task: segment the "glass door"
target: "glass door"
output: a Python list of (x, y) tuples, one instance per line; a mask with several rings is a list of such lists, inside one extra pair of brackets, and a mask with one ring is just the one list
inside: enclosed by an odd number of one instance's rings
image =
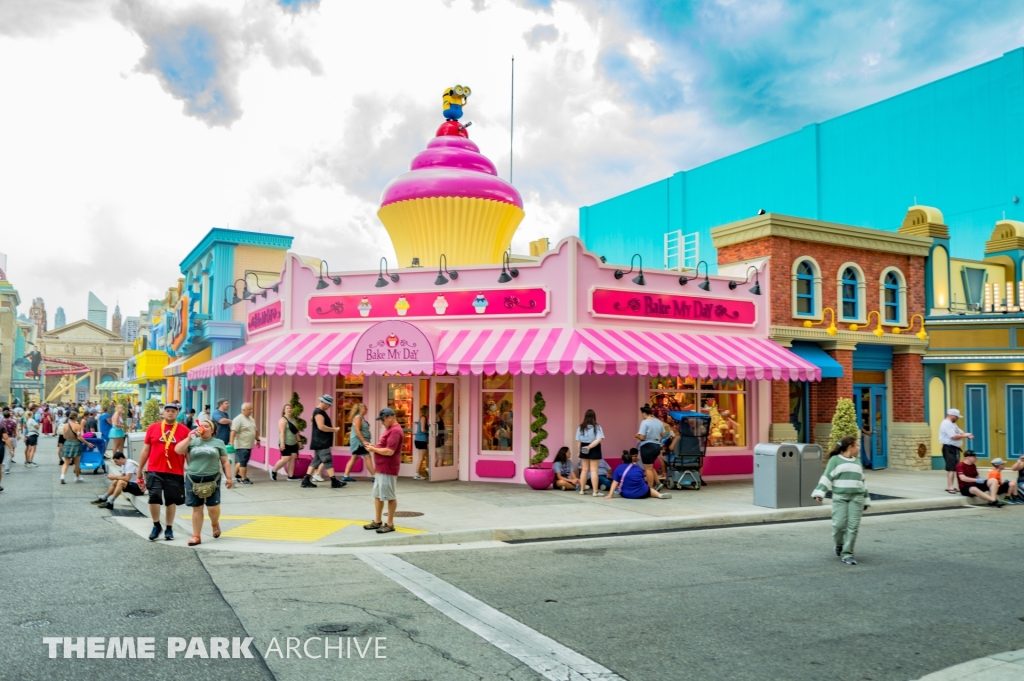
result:
[(413, 431), (416, 411), (414, 381), (407, 380), (399, 382), (388, 381), (384, 384), (386, 405), (395, 411), (398, 422), (402, 428), (404, 435), (401, 452), (402, 475), (412, 474), (413, 455), (412, 451)]
[(861, 431), (861, 460), (864, 467), (870, 469), (880, 469), (887, 468), (886, 405), (886, 387), (882, 385), (854, 385), (855, 403), (857, 410), (858, 425)]
[(458, 379), (453, 377), (449, 378), (434, 377), (430, 383), (429, 412), (431, 416), (429, 448), (429, 480), (433, 482), (458, 479), (458, 437), (459, 433), (458, 422)]

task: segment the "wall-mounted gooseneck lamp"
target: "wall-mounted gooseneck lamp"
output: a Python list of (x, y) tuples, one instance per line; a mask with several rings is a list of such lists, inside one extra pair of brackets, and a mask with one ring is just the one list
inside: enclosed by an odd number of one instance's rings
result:
[(614, 275), (615, 279), (622, 279), (625, 275), (633, 272), (633, 262), (638, 259), (640, 260), (638, 270), (638, 274), (632, 278), (632, 282), (638, 285), (644, 286), (646, 283), (642, 269), (642, 259), (641, 255), (637, 253), (632, 256), (630, 269), (627, 273), (619, 269), (615, 270)]
[(341, 285), (342, 281), (340, 276), (331, 277), (329, 274), (329, 265), (325, 260), (321, 260), (319, 266), (319, 279), (316, 285), (317, 290), (321, 290), (328, 287), (328, 285), (324, 278), (324, 272), (326, 268), (328, 274), (328, 278), (336, 285)]
[(753, 270), (755, 277), (755, 283), (753, 287), (749, 289), (749, 292), (755, 295), (761, 295), (761, 291), (759, 283), (758, 270), (756, 266), (752, 265), (748, 267), (745, 278), (742, 282), (732, 281), (729, 282), (728, 286), (730, 290), (734, 290), (741, 284), (749, 283), (750, 279), (750, 271)]
[(388, 273), (386, 257), (381, 257), (379, 264), (379, 274), (377, 282), (375, 283), (375, 287), (382, 287), (387, 286), (389, 282), (385, 279), (384, 275), (387, 275), (391, 282), (397, 283), (401, 277), (396, 273)]
[[(710, 284), (708, 272), (708, 262), (701, 260), (695, 269), (695, 278), (699, 278), (699, 273), (700, 265), (703, 264), (705, 268), (705, 276), (703, 281), (697, 286), (704, 291), (710, 291)], [(684, 286), (692, 279), (684, 275), (679, 277), (679, 284)]]
[(508, 283), (519, 276), (519, 270), (511, 265), (509, 252), (503, 252), (502, 270), (497, 283)]
[(261, 294), (253, 294), (250, 299), (254, 302), (257, 295), (261, 295), (266, 300), (268, 296), (268, 291), (272, 291), (275, 293), (279, 293), (279, 282), (275, 282), (271, 287), (263, 287), (260, 282), (257, 273), (253, 272), (248, 272), (244, 275), (247, 280), (248, 276), (253, 276), (256, 280), (256, 286), (261, 290)]
[[(227, 309), (242, 300), (238, 295), (234, 284), (225, 287), (224, 292), (223, 309)], [(227, 293), (229, 289), (232, 291), (232, 297), (230, 301), (228, 300)]]
[(453, 270), (449, 271), (447, 267), (447, 262), (446, 255), (442, 253), (439, 259), (439, 269), (437, 278), (435, 280), (435, 285), (443, 285), (449, 282), (449, 279), (443, 275), (447, 274), (453, 280), (458, 279), (458, 272)]

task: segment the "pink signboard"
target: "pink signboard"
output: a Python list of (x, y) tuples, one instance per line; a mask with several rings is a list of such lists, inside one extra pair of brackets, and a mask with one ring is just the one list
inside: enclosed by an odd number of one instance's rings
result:
[(643, 291), (595, 288), (591, 292), (591, 312), (594, 316), (617, 317), (631, 317), (647, 319), (710, 324), (753, 325), (757, 322), (756, 307), (753, 301), (658, 293), (647, 293)]
[(307, 302), (307, 314), (310, 322), (360, 321), (366, 319), (385, 319), (392, 318), (423, 319), (481, 317), (544, 316), (549, 310), (548, 290), (539, 286), (538, 288), (411, 291), (398, 291), (360, 295), (312, 295)]
[(355, 344), (352, 357), (352, 373), (365, 375), (374, 374), (432, 374), (434, 370), (434, 353), (430, 342), (421, 330), (412, 324), (400, 321), (383, 321), (366, 330)]
[(249, 334), (261, 331), (281, 325), (283, 323), (282, 304), (280, 300), (270, 305), (259, 308), (248, 313), (247, 320), (247, 330)]

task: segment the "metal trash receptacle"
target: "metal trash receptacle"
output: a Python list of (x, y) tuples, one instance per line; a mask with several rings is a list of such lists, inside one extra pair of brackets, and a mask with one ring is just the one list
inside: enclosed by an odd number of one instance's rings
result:
[(822, 463), (823, 451), (820, 445), (809, 443), (785, 443), (797, 448), (800, 473), (799, 496), (799, 506), (812, 506), (817, 504), (811, 496), (824, 470)]
[(761, 443), (756, 445), (754, 451), (754, 505), (770, 508), (792, 508), (800, 506), (800, 464), (799, 453), (795, 445), (786, 443), (780, 444)]
[(126, 433), (125, 446), (127, 456), (137, 462), (141, 454), (144, 445), (145, 435), (145, 431)]

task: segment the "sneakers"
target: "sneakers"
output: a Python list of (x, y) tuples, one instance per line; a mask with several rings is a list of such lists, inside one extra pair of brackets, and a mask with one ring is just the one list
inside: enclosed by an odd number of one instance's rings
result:
[(997, 500), (996, 501), (990, 502), (986, 505), (993, 507), (999, 508), (1004, 507), (1005, 503)]
[(342, 488), (346, 486), (346, 483), (339, 480), (335, 478), (331, 478), (331, 488), (334, 489)]
[(34, 468), (38, 468), (38, 464), (37, 464), (34, 462), (29, 462), (24, 465), (27, 467)]
[(424, 480), (427, 479), (418, 474), (417, 474), (413, 476), (414, 481), (415, 480)]
[(302, 488), (316, 488), (317, 486), (312, 483), (309, 476), (305, 476), (302, 480), (301, 485)]
[(664, 487), (664, 484), (659, 482), (656, 486), (655, 489), (655, 490), (660, 492)]
[(315, 474), (312, 476), (312, 480), (316, 482), (323, 482), (325, 481), (320, 474)]
[(304, 479), (304, 476), (289, 476), (288, 478), (287, 476), (287, 481), (300, 481)]
[(667, 492), (662, 492), (658, 498), (661, 499), (669, 499), (671, 498), (671, 494)]
[(837, 544), (834, 548), (835, 552), (836, 557), (841, 557), (842, 550), (842, 546)]
[(65, 478), (62, 476), (60, 479), (60, 484), (62, 485), (66, 484)]
[(277, 480), (277, 472), (273, 470), (270, 472), (270, 476), (273, 482)]
[(251, 485), (253, 484), (251, 480), (247, 478), (243, 478), (245, 479), (241, 479), (241, 484)]
[(241, 482), (242, 478), (241, 478), (240, 474), (236, 473), (235, 472), (234, 477), (235, 482)]
[(109, 510), (113, 510), (114, 506), (113, 502), (109, 501), (103, 503), (100, 507), (101, 508)]
[(154, 523), (152, 530), (149, 536), (149, 541), (154, 541), (158, 538), (160, 533), (162, 529), (161, 525), (158, 523)]
[(100, 497), (90, 502), (90, 503), (98, 505), (102, 505), (106, 503), (107, 503), (107, 499), (104, 497)]
[(77, 476), (75, 480), (76, 483), (84, 483), (84, 478), (81, 476)]
[(350, 482), (354, 482), (357, 480), (356, 479), (350, 476), (343, 476), (339, 479), (346, 483)]
[(857, 565), (857, 561), (851, 556), (848, 556), (844, 558), (843, 557), (842, 562), (847, 565)]
[(173, 531), (170, 525), (165, 528), (164, 534), (165, 540), (170, 541), (174, 539)]
[(579, 486), (577, 486), (577, 488), (579, 492), (580, 495), (584, 495), (585, 493), (585, 489)]

